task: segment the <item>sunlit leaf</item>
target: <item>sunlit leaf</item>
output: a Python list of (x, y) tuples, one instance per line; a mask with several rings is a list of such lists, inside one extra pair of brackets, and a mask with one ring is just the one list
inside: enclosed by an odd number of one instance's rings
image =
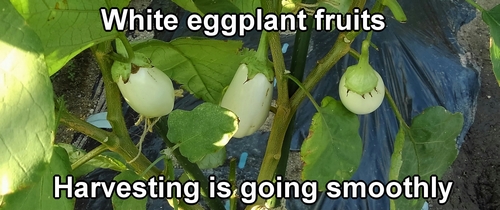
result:
[[(112, 201), (113, 207), (114, 210), (144, 210), (146, 209), (147, 197), (140, 199), (138, 199), (133, 196), (132, 195), (127, 198), (119, 198), (115, 192), (112, 197)], [(142, 178), (132, 171), (128, 170), (126, 170), (117, 175), (114, 179), (117, 183), (123, 181), (129, 183), (131, 183), (142, 180)]]
[(183, 85), (184, 88), (205, 101), (218, 104), (222, 97), (222, 92), (225, 87), (229, 85), (243, 57), (240, 51), (243, 42), (237, 41), (227, 41), (198, 38), (191, 38), (179, 38), (170, 42), (166, 42), (158, 40), (150, 40), (134, 45), (134, 49), (142, 53), (151, 59), (152, 65), (158, 68), (164, 72), (173, 80)]
[[(102, 0), (97, 1), (63, 0), (11, 0), (12, 3), (25, 19), (27, 24), (35, 30), (42, 42), (50, 76), (62, 67), (72, 58), (89, 47), (97, 43), (115, 38), (118, 32), (106, 32), (103, 27), (99, 9), (102, 7), (106, 8), (113, 7), (121, 8), (128, 5), (129, 0), (112, 0), (108, 1)], [(106, 5), (107, 1), (111, 5)]]
[(60, 198), (57, 199), (53, 197), (54, 193), (54, 175), (59, 175), (61, 179), (59, 183), (63, 184), (67, 183), (66, 177), (71, 170), (71, 168), (67, 154), (64, 149), (56, 146), (53, 153), (51, 160), (43, 174), (41, 180), (34, 185), (25, 188), (12, 194), (10, 194), (3, 199), (3, 205), (0, 198), (0, 209), (57, 209), (70, 210), (74, 209), (75, 199), (66, 199), (66, 190), (61, 190)]
[(43, 47), (36, 33), (26, 24), (22, 17), (7, 0), (0, 0), (0, 117), (0, 196), (13, 192), (39, 182), (52, 155), (52, 143), (54, 138), (55, 122), (54, 102), (52, 85), (49, 78), (43, 54)]
[(214, 153), (208, 154), (200, 161), (196, 163), (198, 165), (200, 169), (209, 169), (216, 168), (224, 164), (225, 161), (227, 156), (226, 154), (226, 150), (227, 149), (223, 148)]
[(317, 180), (318, 184), (319, 190), (325, 190), (326, 183), (332, 180), (342, 181), (351, 178), (361, 162), (362, 144), (361, 138), (358, 132), (359, 126), (359, 121), (357, 116), (345, 108), (341, 102), (328, 96), (323, 99), (321, 104), (321, 108), (313, 117), (309, 132), (309, 136), (305, 139), (301, 149), (301, 157), (304, 163), (302, 174), (302, 180)]
[(209, 103), (203, 103), (191, 111), (186, 111), (178, 109), (171, 112), (168, 119), (168, 124), (169, 128), (167, 136), (170, 141), (179, 145), (179, 149), (182, 155), (186, 157), (193, 163), (200, 161), (207, 155), (216, 152), (222, 148), (227, 144), (238, 128), (237, 124), (238, 122), (237, 116), (232, 112), (219, 106)]

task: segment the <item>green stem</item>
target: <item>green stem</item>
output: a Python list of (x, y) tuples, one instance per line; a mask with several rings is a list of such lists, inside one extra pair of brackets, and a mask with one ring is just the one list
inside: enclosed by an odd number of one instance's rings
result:
[[(385, 95), (399, 122), (399, 130), (396, 136), (394, 143), (394, 148), (393, 152), (391, 156), (391, 165), (389, 173), (389, 180), (397, 180), (403, 163), (402, 160), (402, 153), (404, 146), (406, 131), (408, 133), (409, 127), (404, 120), (396, 105), (396, 104), (387, 88), (385, 90)], [(390, 200), (390, 209), (395, 210), (396, 208), (394, 200)]]
[[(167, 179), (170, 180), (174, 180), (175, 178), (174, 168), (172, 159), (169, 157), (167, 157), (164, 155), (165, 168), (163, 173), (166, 174), (168, 174)], [(178, 210), (178, 208), (179, 200), (175, 197), (172, 198), (173, 202), (173, 206), (174, 210)]]
[[(285, 134), (292, 117), (290, 113), (290, 105), (287, 79), (284, 77), (285, 67), (283, 55), (281, 50), (280, 35), (276, 32), (268, 32), (268, 36), (273, 62), (278, 91), (277, 108), (267, 145), (257, 180), (260, 183), (265, 180), (273, 180), (274, 175), (278, 164), (281, 157), (281, 153)], [(264, 11), (277, 14), (274, 2), (266, 0), (261, 0), (261, 3), (264, 8)], [(259, 196), (254, 204), (246, 207), (251, 210), (255, 206), (260, 206), (264, 205), (265, 201), (262, 197)]]
[(467, 0), (465, 1), (474, 7), (481, 12), (485, 12), (485, 9), (481, 6), (472, 0)]
[(321, 110), (321, 107), (319, 105), (315, 100), (314, 98), (306, 88), (305, 90), (305, 88), (299, 80), (293, 76), (289, 74), (284, 75), (289, 79), (291, 80), (300, 87), (300, 89), (304, 90), (306, 95), (309, 99), (318, 112), (322, 111)]
[(364, 63), (368, 64), (369, 62), (369, 50), (371, 42), (371, 38), (373, 33), (373, 31), (370, 31), (365, 39), (365, 40), (362, 41), (361, 54), (359, 58), (359, 63)]
[(359, 61), (360, 57), (360, 53), (355, 50), (356, 49), (350, 48), (349, 52), (349, 56), (350, 55), (355, 58), (355, 59)]
[(386, 97), (398, 120), (401, 126), (402, 125), (407, 125), (404, 119), (398, 109), (395, 102), (392, 97), (387, 88), (385, 88), (385, 97)]
[[(178, 149), (172, 150), (172, 151), (172, 152), (179, 164), (184, 170), (189, 179), (198, 181), (200, 185), (200, 193), (206, 203), (210, 209), (225, 209), (225, 208), (222, 202), (219, 198), (209, 198), (208, 195), (209, 195), (208, 180), (200, 169), (197, 164), (190, 162), (186, 157), (182, 155)], [(163, 118), (155, 124), (155, 129), (158, 133), (164, 140), (168, 148), (176, 147), (176, 144), (172, 143), (167, 137), (168, 130), (167, 119)]]
[(229, 181), (231, 185), (231, 190), (232, 194), (230, 198), (230, 210), (235, 210), (237, 209), (237, 205), (238, 199), (236, 191), (237, 189), (236, 184), (237, 186), (236, 173), (236, 158), (232, 158), (230, 161), (230, 166)]
[(261, 36), (259, 42), (258, 48), (256, 54), (257, 59), (263, 61), (267, 61), (268, 59), (268, 50), (269, 46), (267, 36), (267, 31), (263, 30), (261, 33)]
[(97, 156), (108, 149), (106, 145), (100, 145), (87, 153), (71, 165), (72, 170), (74, 170), (80, 166), (87, 162), (93, 158)]
[[(353, 32), (344, 32), (340, 33), (333, 47), (327, 54), (325, 57), (317, 61), (317, 63), (315, 67), (303, 82), (303, 84), (306, 90), (312, 90), (314, 87), (327, 72), (345, 55), (350, 51), (352, 41), (360, 32), (351, 31)], [(292, 112), (296, 111), (298, 107), (302, 101), (306, 96), (306, 92), (299, 88), (293, 95), (290, 100), (291, 108)]]
[(159, 157), (148, 166), (140, 175), (142, 177), (144, 177), (147, 172), (152, 168), (159, 162), (167, 156), (164, 155), (162, 155)]
[(73, 129), (83, 134), (88, 136), (104, 145), (108, 148), (118, 148), (118, 137), (112, 133), (98, 128), (91, 124), (69, 113), (65, 110), (59, 110), (60, 114), (60, 123), (63, 125)]
[(112, 60), (117, 61), (124, 63), (128, 63), (129, 61), (129, 59), (124, 57), (121, 55), (115, 52), (111, 52), (110, 54), (109, 52), (109, 56)]
[(127, 62), (123, 62), (125, 63), (129, 63), (135, 58), (135, 54), (130, 43), (124, 33), (119, 33), (118, 36), (119, 40), (120, 39), (124, 46), (127, 52)]
[[(291, 76), (299, 80), (299, 84), (301, 79), (303, 79), (306, 63), (311, 34), (313, 28), (313, 24), (314, 18), (308, 16), (306, 20), (305, 19), (305, 24), (308, 29), (307, 31), (297, 31), (295, 35), (294, 48), (291, 64), (291, 70), (290, 68), (291, 75), (285, 74), (285, 76)], [(295, 130), (295, 113), (291, 113), (292, 117), (289, 123), (285, 134), (281, 152), (281, 157), (278, 163), (275, 176), (281, 175), (279, 176), (285, 177), (293, 134)], [(289, 93), (288, 97), (291, 97), (291, 93), (294, 93), (298, 88), (297, 84), (293, 83), (288, 83), (288, 89)], [(281, 203), (281, 199), (277, 199), (274, 195), (271, 202), (273, 204), (269, 207), (278, 207)], [(302, 3), (315, 4), (318, 0), (306, 0)]]
[[(391, 11), (392, 12), (395, 19), (402, 23), (405, 23), (407, 20), (407, 18), (403, 10), (397, 0), (379, 0), (376, 2), (381, 2), (383, 5), (388, 7)], [(371, 14), (375, 13), (379, 13), (376, 11)]]
[[(263, 158), (257, 182), (260, 183), (265, 180), (273, 180), (274, 175), (280, 159), (283, 144), (286, 132), (282, 132), (287, 130), (291, 120), (300, 103), (306, 95), (305, 91), (297, 90), (292, 98), (289, 98), (288, 91), (287, 79), (284, 75), (284, 63), (279, 34), (275, 32), (269, 32), (269, 39), (277, 83), (278, 91), (277, 109), (272, 126), (265, 154)], [(316, 68), (308, 76), (309, 80), (305, 80), (305, 87), (310, 91), (313, 87), (330, 68), (343, 56), (349, 52), (350, 44), (360, 32), (350, 32), (348, 33), (341, 33), (338, 38), (336, 44), (329, 53), (331, 57), (327, 57), (317, 62), (320, 68)], [(246, 209), (252, 209), (255, 207), (264, 206), (265, 200), (259, 196), (254, 204), (246, 207)], [(265, 11), (273, 11), (273, 7), (272, 1), (260, 0), (263, 6)], [(355, 7), (363, 8), (366, 0), (354, 0), (351, 10)], [(344, 43), (345, 46), (338, 46), (339, 42)]]

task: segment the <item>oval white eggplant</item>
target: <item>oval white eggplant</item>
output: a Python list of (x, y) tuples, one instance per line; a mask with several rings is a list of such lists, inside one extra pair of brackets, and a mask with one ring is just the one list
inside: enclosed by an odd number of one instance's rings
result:
[(120, 78), (117, 84), (123, 96), (132, 109), (133, 109), (140, 114), (148, 118), (159, 117), (169, 114), (173, 109), (175, 98), (174, 88), (172, 82), (168, 76), (160, 70), (154, 67), (152, 68), (145, 68), (141, 67), (136, 73), (132, 73), (126, 83)]
[(233, 137), (240, 138), (251, 135), (259, 129), (264, 123), (268, 116), (272, 98), (273, 90), (273, 84), (261, 73), (256, 74), (251, 80), (248, 80), (248, 69), (246, 64), (241, 64), (226, 91), (221, 102), (221, 106), (230, 110), (236, 114), (240, 120), (237, 132), (235, 133)]

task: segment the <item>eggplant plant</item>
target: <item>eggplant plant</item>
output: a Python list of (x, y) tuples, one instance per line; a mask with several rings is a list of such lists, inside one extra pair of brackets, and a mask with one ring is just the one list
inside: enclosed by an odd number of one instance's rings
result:
[[(198, 184), (201, 196), (209, 209), (226, 209), (220, 198), (209, 198), (210, 189), (208, 179), (200, 170), (219, 167), (227, 161), (225, 146), (234, 139), (252, 135), (260, 128), (270, 113), (274, 112), (270, 135), (257, 179), (258, 183), (273, 181), (285, 171), (280, 162), (287, 159), (291, 138), (286, 137), (301, 102), (309, 98), (317, 110), (312, 120), (309, 134), (301, 149), (301, 157), (304, 164), (302, 174), (304, 180), (317, 180), (321, 192), (329, 180), (349, 180), (359, 166), (363, 149), (362, 138), (359, 133), (358, 115), (375, 113), (385, 99), (390, 104), (399, 123), (399, 131), (396, 137), (389, 179), (399, 181), (410, 175), (421, 175), (427, 181), (430, 174), (442, 175), (457, 155), (455, 140), (462, 128), (463, 118), (460, 113), (450, 113), (442, 107), (430, 107), (414, 118), (410, 125), (404, 120), (384, 83), (385, 78), (369, 65), (368, 48), (374, 44), (370, 39), (372, 33), (365, 39), (360, 53), (351, 47), (351, 42), (359, 37), (360, 31), (341, 31), (331, 50), (323, 57), (306, 77), (302, 78), (313, 23), (311, 16), (306, 20), (309, 30), (297, 32), (291, 70), (285, 69), (280, 34), (275, 31), (263, 32), (257, 49), (248, 49), (238, 40), (220, 40), (204, 37), (181, 37), (168, 42), (154, 39), (131, 43), (121, 31), (103, 29), (99, 8), (126, 8), (130, 0), (102, 0), (88, 1), (66, 0), (0, 0), (0, 115), (0, 209), (25, 209), (42, 207), (46, 209), (74, 209), (75, 197), (68, 198), (70, 192), (64, 191), (58, 199), (54, 197), (55, 175), (66, 185), (68, 175), (74, 177), (73, 181), (97, 168), (107, 168), (119, 171), (114, 181), (144, 183), (152, 178)], [(107, 119), (112, 127), (112, 132), (100, 129), (67, 111), (62, 100), (54, 94), (50, 78), (75, 56), (87, 49), (91, 50), (103, 77), (108, 112)], [(266, 13), (295, 13), (304, 7), (309, 14), (319, 5), (326, 8), (328, 12), (351, 13), (354, 8), (365, 8), (365, 0), (289, 1), (266, 0), (258, 1), (206, 1), (174, 0), (176, 4), (188, 11), (204, 16), (208, 14), (243, 13), (254, 14), (256, 7), (262, 7)], [(122, 101), (126, 101), (147, 123), (143, 130), (158, 133), (164, 140), (167, 146), (164, 151), (165, 169), (161, 170), (148, 160), (132, 141), (122, 113)], [(319, 105), (309, 93), (342, 57), (350, 55), (359, 58), (359, 63), (348, 68), (339, 82), (340, 100), (326, 96)], [(100, 143), (99, 147), (87, 152), (68, 144), (56, 143), (55, 138), (58, 126), (66, 126), (84, 134)], [(190, 111), (174, 109), (175, 97), (173, 82), (181, 85), (182, 89), (200, 99), (204, 102)], [(381, 13), (387, 6), (397, 20), (403, 22), (407, 19), (396, 0), (377, 0), (370, 12)], [(113, 193), (112, 200), (115, 209), (146, 208), (146, 199), (135, 197), (124, 199)], [(391, 201), (390, 209), (421, 209), (424, 199), (408, 200), (401, 198)], [(174, 209), (201, 209), (199, 202), (191, 203), (184, 197), (172, 197), (167, 199)], [(500, 17), (493, 15), (485, 17), (498, 39)], [(267, 199), (259, 196), (247, 209), (266, 206)], [(238, 191), (232, 188), (230, 199), (230, 209), (236, 209)], [(174, 177), (173, 158), (185, 171), (181, 177)], [(274, 79), (277, 87), (276, 105), (271, 105)], [(497, 65), (500, 61), (498, 55), (493, 53), (492, 61)], [(229, 178), (235, 183), (234, 163)], [(423, 144), (433, 144), (433, 150), (425, 150)], [(498, 45), (492, 45), (492, 51), (499, 52)], [(490, 14), (498, 14), (498, 5)], [(439, 161), (432, 158), (438, 155), (443, 158)], [(406, 161), (412, 159), (418, 163)]]

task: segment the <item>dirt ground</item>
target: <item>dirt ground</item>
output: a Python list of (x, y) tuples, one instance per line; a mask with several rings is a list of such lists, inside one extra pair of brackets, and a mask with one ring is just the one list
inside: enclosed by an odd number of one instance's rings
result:
[[(481, 21), (479, 12), (477, 17), (467, 25), (463, 26), (458, 37), (461, 45), (471, 53), (473, 59), (479, 67), (481, 72), (481, 87), (478, 99), (475, 120), (467, 135), (457, 158), (445, 175), (444, 180), (449, 180), (454, 181), (451, 198), (445, 205), (439, 205), (435, 201), (430, 203), (430, 209), (442, 210), (455, 209), (467, 209), (496, 210), (500, 209), (500, 152), (500, 119), (499, 115), (500, 95), (500, 88), (494, 78), (492, 71), (492, 67), (489, 55), (489, 32), (486, 24)], [(477, 3), (486, 9), (490, 9), (500, 1), (496, 0), (477, 0)]]
[[(470, 54), (471, 58), (475, 61), (481, 72), (481, 89), (478, 98), (478, 103), (475, 121), (466, 138), (457, 159), (445, 175), (444, 180), (452, 180), (454, 184), (450, 200), (444, 205), (440, 205), (431, 200), (429, 205), (430, 209), (442, 210), (455, 209), (468, 209), (495, 210), (500, 209), (500, 164), (500, 121), (498, 109), (500, 102), (500, 88), (496, 82), (492, 73), (488, 49), (489, 45), (489, 33), (486, 25), (482, 22), (478, 12), (478, 17), (463, 27), (458, 36), (460, 43)], [(99, 88), (99, 72), (88, 50), (77, 57), (61, 71), (52, 77), (56, 94), (64, 98), (69, 111), (86, 120), (89, 115), (103, 111), (103, 104), (99, 100), (99, 95), (96, 95), (94, 90)], [(82, 138), (70, 129), (60, 128), (57, 137), (57, 141), (71, 143), (75, 137)], [(288, 167), (294, 172), (292, 177), (298, 178), (301, 162), (297, 153), (293, 153), (290, 162), (295, 167)], [(488, 9), (499, 3), (498, 0), (477, 0), (478, 4)]]

